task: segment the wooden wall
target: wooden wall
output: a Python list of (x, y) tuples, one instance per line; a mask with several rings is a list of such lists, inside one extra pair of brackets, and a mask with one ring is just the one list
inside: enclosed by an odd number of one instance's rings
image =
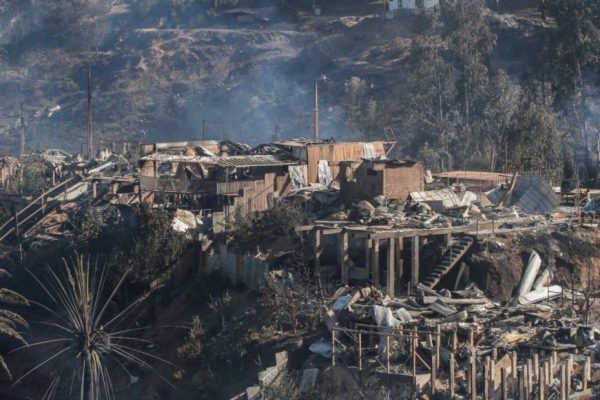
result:
[[(308, 180), (308, 184), (318, 182), (318, 164), (320, 160), (326, 160), (331, 162), (335, 162), (331, 167), (332, 176), (335, 180), (339, 178), (340, 169), (336, 162), (346, 161), (359, 161), (365, 157), (364, 150), (364, 143), (360, 142), (353, 142), (345, 143), (341, 142), (339, 143), (331, 143), (307, 146)], [(385, 151), (383, 142), (372, 142), (376, 155), (380, 157), (385, 155)]]

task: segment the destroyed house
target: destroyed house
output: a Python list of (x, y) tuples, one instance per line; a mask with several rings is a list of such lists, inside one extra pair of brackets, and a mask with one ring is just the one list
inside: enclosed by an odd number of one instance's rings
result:
[[(158, 146), (144, 145), (146, 149), (157, 149), (160, 150), (143, 156), (139, 159), (140, 170), (140, 186), (145, 202), (153, 202), (156, 192), (175, 198), (191, 197), (198, 209), (220, 210), (227, 206), (239, 207), (249, 212), (257, 212), (266, 211), (273, 199), (282, 195), (291, 187), (287, 170), (288, 166), (297, 164), (297, 160), (280, 155), (264, 154), (238, 154), (246, 151), (245, 147), (231, 142), (224, 142), (213, 147), (211, 151), (199, 143), (188, 142), (185, 148), (164, 145)], [(221, 155), (225, 153), (237, 155)]]
[(383, 196), (389, 200), (407, 200), (411, 192), (424, 190), (424, 169), (422, 163), (412, 161), (390, 160), (371, 160), (357, 162), (347, 161), (340, 163), (340, 190), (341, 196), (346, 202), (361, 199), (370, 200), (377, 196)]
[(384, 141), (362, 142), (336, 142), (332, 139), (326, 140), (297, 139), (281, 141), (274, 144), (286, 150), (293, 156), (308, 167), (304, 178), (303, 185), (307, 186), (314, 183), (322, 183), (327, 185), (333, 180), (339, 179), (340, 175), (340, 163), (344, 161), (359, 161), (365, 159), (380, 159), (385, 158), (387, 147), (392, 145)]

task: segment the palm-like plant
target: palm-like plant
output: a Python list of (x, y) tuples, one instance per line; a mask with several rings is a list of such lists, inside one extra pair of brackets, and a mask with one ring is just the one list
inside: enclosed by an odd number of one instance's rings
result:
[[(1, 307), (2, 305), (15, 306), (21, 306), (30, 304), (25, 298), (19, 294), (11, 290), (4, 288), (0, 288), (0, 337), (3, 337), (11, 339), (23, 345), (27, 344), (24, 338), (18, 331), (18, 327), (27, 327), (27, 322), (17, 313)], [(12, 375), (3, 357), (0, 354), (0, 373), (3, 373), (11, 379), (12, 379)], [(0, 279), (8, 278), (11, 276), (9, 272), (4, 269), (0, 269)]]
[(136, 342), (150, 344), (146, 340), (129, 335), (147, 328), (132, 328), (121, 326), (129, 312), (148, 298), (148, 294), (137, 299), (121, 310), (113, 313), (109, 311), (118, 292), (125, 282), (127, 273), (123, 274), (112, 289), (108, 289), (108, 269), (92, 265), (89, 258), (78, 255), (69, 262), (65, 260), (63, 272), (57, 272), (48, 267), (48, 279), (42, 281), (35, 274), (31, 274), (49, 298), (48, 305), (32, 302), (45, 310), (51, 316), (49, 320), (41, 322), (51, 336), (38, 342), (25, 345), (16, 350), (34, 348), (51, 353), (50, 356), (30, 369), (14, 383), (17, 384), (27, 377), (45, 366), (52, 365), (55, 376), (42, 399), (53, 399), (61, 389), (69, 393), (61, 395), (82, 400), (114, 399), (114, 393), (111, 375), (110, 363), (121, 369), (129, 376), (133, 376), (126, 367), (128, 363), (150, 371), (169, 383), (155, 371), (149, 361), (158, 360), (170, 365), (175, 365), (133, 346)]

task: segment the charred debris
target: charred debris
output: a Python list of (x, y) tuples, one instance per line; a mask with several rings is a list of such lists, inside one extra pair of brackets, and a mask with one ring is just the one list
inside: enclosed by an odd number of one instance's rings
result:
[[(172, 210), (172, 229), (186, 234), (192, 243), (185, 273), (207, 274), (216, 271), (252, 289), (292, 290), (304, 273), (308, 296), (316, 300), (304, 302), (318, 321), (321, 338), (309, 344), (310, 354), (300, 371), (298, 390), (307, 397), (320, 381), (338, 378), (357, 390), (367, 377), (385, 382), (391, 397), (566, 399), (596, 398), (598, 389), (600, 326), (595, 324), (597, 294), (591, 281), (574, 285), (559, 284), (551, 265), (545, 265), (544, 256), (532, 249), (509, 299), (490, 298), (476, 283), (465, 260), (480, 248), (494, 246), (505, 252), (496, 237), (537, 232), (569, 230), (596, 231), (600, 200), (595, 191), (581, 188), (562, 194), (544, 174), (461, 171), (431, 173), (418, 161), (388, 159), (394, 141), (346, 142), (318, 139), (294, 139), (252, 147), (230, 141), (199, 141), (140, 144), (102, 150), (93, 161), (53, 149), (15, 159), (5, 156), (0, 162), (4, 208), (12, 210), (0, 227), (0, 242), (26, 247), (37, 241), (59, 240), (72, 234), (72, 214), (83, 207), (128, 209), (142, 205)], [(298, 210), (298, 218), (285, 227), (261, 224), (263, 240), (249, 243), (239, 232), (240, 219), (255, 219), (277, 208)], [(250, 387), (235, 399), (258, 399), (287, 376), (288, 354), (278, 352), (275, 365), (260, 373), (257, 386)], [(39, 167), (43, 190), (29, 193), (26, 183), (31, 165)], [(284, 262), (294, 252), (308, 268), (301, 272)]]

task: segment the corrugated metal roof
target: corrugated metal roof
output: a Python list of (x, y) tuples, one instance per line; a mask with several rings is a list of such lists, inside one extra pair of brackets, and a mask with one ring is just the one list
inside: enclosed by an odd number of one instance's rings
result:
[(490, 182), (504, 182), (511, 179), (513, 175), (509, 174), (492, 172), (476, 171), (447, 171), (449, 172), (435, 173), (432, 175), (437, 178), (448, 179), (468, 180)]
[(245, 167), (276, 166), (282, 166), (299, 164), (297, 160), (279, 158), (272, 155), (252, 155), (230, 156), (215, 156), (211, 157), (207, 156), (196, 156), (174, 155), (159, 153), (154, 153), (139, 159), (142, 161), (152, 161), (168, 163), (191, 163), (216, 165), (222, 167), (237, 167), (241, 168)]
[(218, 157), (215, 158), (215, 164), (221, 167), (241, 167), (239, 168), (248, 167), (273, 166), (282, 166), (299, 164), (297, 160), (285, 159), (281, 159), (271, 155), (250, 155), (246, 156), (240, 156)]

